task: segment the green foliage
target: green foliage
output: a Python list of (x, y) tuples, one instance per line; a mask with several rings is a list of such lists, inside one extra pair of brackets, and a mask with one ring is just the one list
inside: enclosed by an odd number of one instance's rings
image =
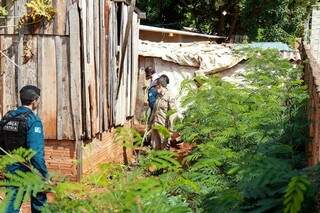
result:
[[(0, 173), (6, 178), (0, 181), (0, 188), (4, 191), (8, 193), (6, 197), (4, 202), (1, 203), (0, 209), (3, 210), (5, 209), (8, 202), (12, 196), (12, 191), (9, 190), (10, 187), (14, 187), (18, 190), (16, 198), (14, 204), (15, 208), (18, 208), (23, 202), (28, 200), (32, 194), (35, 196), (38, 192), (47, 191), (51, 190), (51, 184), (46, 181), (35, 168), (31, 165), (30, 160), (34, 156), (34, 152), (30, 150), (26, 150), (22, 148), (20, 148), (6, 155), (2, 155), (0, 159)], [(17, 171), (13, 173), (8, 172), (6, 168), (11, 165), (17, 163), (22, 164), (31, 170), (28, 172)]]
[(310, 182), (306, 176), (297, 176), (292, 178), (288, 186), (285, 196), (285, 200), (284, 202), (285, 208), (284, 212), (287, 213), (296, 213), (300, 211), (302, 202), (303, 202), (304, 198), (304, 194), (307, 190), (310, 185)]
[(55, 11), (52, 4), (52, 0), (32, 0), (28, 2), (25, 5), (28, 11), (28, 13), (27, 13), (20, 18), (18, 25), (19, 29), (25, 25), (32, 24), (36, 24), (42, 21), (46, 22), (50, 22), (54, 17), (56, 12)]
[(152, 127), (153, 129), (158, 131), (161, 136), (166, 140), (170, 138), (170, 132), (166, 127), (162, 125), (157, 124), (153, 127)]
[(31, 0), (30, 2), (26, 3), (26, 7), (31, 11), (29, 14), (30, 17), (35, 21), (40, 17), (42, 17), (46, 19), (46, 21), (50, 21), (54, 16), (55, 15), (55, 11), (52, 5), (52, 0)]
[(148, 155), (142, 158), (140, 163), (141, 167), (151, 172), (155, 172), (161, 170), (173, 171), (177, 171), (181, 169), (181, 165), (175, 158), (175, 154), (169, 151), (159, 151), (151, 150), (148, 154)]
[(231, 35), (245, 35), (249, 36), (250, 40), (257, 41), (283, 41), (291, 44), (294, 39), (303, 35), (303, 25), (306, 18), (310, 11), (311, 6), (317, 2), (317, 0), (275, 0), (271, 1), (259, 0), (241, 0), (237, 1), (227, 0), (208, 0), (204, 1), (194, 0), (175, 1), (171, 0), (140, 0), (138, 3), (139, 8), (147, 12), (147, 19), (144, 23), (148, 24), (173, 28), (191, 27), (201, 32), (228, 36)]
[(124, 147), (129, 148), (137, 147), (142, 145), (142, 138), (140, 134), (135, 130), (131, 128), (121, 127), (116, 129), (115, 138), (115, 142), (123, 145)]
[(6, 7), (0, 6), (0, 17), (4, 17), (8, 16), (8, 12), (6, 8)]
[[(46, 22), (50, 22), (54, 17), (56, 12), (52, 4), (52, 0), (30, 0), (25, 3), (26, 10), (29, 11), (19, 19), (18, 25), (19, 29), (25, 25), (32, 24), (36, 24), (42, 21)], [(10, 1), (5, 1), (0, 7), (0, 17), (5, 17), (9, 15), (7, 8), (13, 7), (13, 3), (14, 4), (16, 0), (12, 0)]]
[(149, 24), (161, 27), (176, 28), (181, 28), (184, 17), (184, 5), (182, 2), (173, 0), (163, 0), (159, 1), (151, 0), (139, 0), (137, 3), (139, 8), (146, 12), (148, 19), (142, 21), (146, 24)]
[(34, 196), (38, 193), (47, 190), (47, 186), (43, 178), (36, 173), (28, 172), (17, 171), (15, 174), (12, 174), (8, 173), (5, 175), (7, 180), (3, 181), (0, 181), (0, 187), (16, 187), (18, 190), (14, 205), (16, 209), (17, 208), (22, 204), (22, 202), (27, 200), (30, 198), (31, 194)]
[(97, 187), (106, 187), (110, 186), (113, 182), (117, 181), (121, 178), (122, 178), (125, 171), (125, 166), (120, 164), (102, 164), (99, 166), (99, 170), (92, 174), (88, 175), (84, 178), (82, 182), (88, 185), (94, 186)]
[(15, 150), (9, 155), (2, 155), (0, 158), (0, 170), (1, 172), (5, 172), (5, 168), (9, 165), (16, 163), (28, 163), (35, 154), (34, 151), (30, 150), (26, 150), (22, 148), (20, 148)]
[(310, 7), (317, 1), (313, 0), (303, 0), (295, 1), (291, 0), (281, 1), (283, 0), (266, 1), (242, 0), (240, 4), (240, 11), (241, 13), (240, 22), (242, 26), (240, 30), (243, 33), (247, 34), (251, 39), (259, 41), (280, 41), (289, 43), (296, 37), (301, 37), (303, 34), (303, 25), (306, 18), (310, 11)]
[(94, 193), (88, 193), (82, 197), (78, 195), (71, 197), (57, 200), (56, 203), (51, 204), (46, 208), (45, 212), (155, 212), (191, 212), (186, 203), (180, 196), (172, 196), (166, 193), (164, 190), (165, 183), (154, 177), (143, 177), (140, 172), (130, 172), (128, 171), (123, 173), (126, 174), (116, 182), (107, 190), (101, 191)]
[(251, 50), (243, 53), (248, 55), (249, 59), (246, 64), (245, 83), (247, 87), (240, 88), (213, 77), (197, 85), (199, 89), (195, 90), (194, 82), (185, 83), (185, 88), (190, 89), (188, 93), (184, 98), (183, 103), (188, 108), (183, 119), (177, 125), (184, 141), (199, 144), (192, 154), (185, 159), (189, 168), (185, 176), (196, 182), (201, 187), (200, 196), (202, 201), (200, 205), (205, 211), (214, 210), (218, 212), (243, 211), (261, 212), (268, 211), (279, 212), (284, 210), (284, 203), (287, 186), (292, 178), (300, 174), (301, 170), (306, 164), (304, 152), (304, 145), (309, 139), (304, 135), (307, 131), (306, 103), (308, 96), (301, 80), (302, 72), (301, 67), (295, 67), (285, 60), (281, 59), (276, 51)]

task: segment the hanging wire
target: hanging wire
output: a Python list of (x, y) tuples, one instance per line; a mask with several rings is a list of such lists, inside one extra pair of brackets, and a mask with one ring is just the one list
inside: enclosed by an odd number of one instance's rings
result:
[(21, 70), (21, 67), (17, 64), (8, 56), (1, 50), (0, 51), (1, 55), (2, 55), (10, 61), (8, 62), (10, 62), (14, 65), (20, 70)]

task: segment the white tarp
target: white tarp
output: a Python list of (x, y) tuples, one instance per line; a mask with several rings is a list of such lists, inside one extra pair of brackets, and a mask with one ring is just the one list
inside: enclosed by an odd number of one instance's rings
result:
[(193, 67), (197, 68), (197, 72), (204, 73), (202, 74), (214, 73), (226, 69), (230, 68), (234, 66), (244, 59), (239, 54), (238, 56), (230, 45), (215, 44), (208, 42), (182, 43), (170, 43), (156, 42), (144, 41), (140, 40), (139, 51), (140, 56), (160, 58), (165, 61), (173, 62), (179, 65)]
[(184, 80), (193, 78), (195, 73), (197, 70), (197, 68), (185, 66), (181, 66), (177, 64), (164, 61), (160, 58), (156, 58), (154, 61), (154, 66), (159, 76), (163, 74), (167, 75), (170, 81), (168, 85), (168, 90), (177, 111), (177, 116), (181, 117), (184, 110), (181, 106), (181, 84)]

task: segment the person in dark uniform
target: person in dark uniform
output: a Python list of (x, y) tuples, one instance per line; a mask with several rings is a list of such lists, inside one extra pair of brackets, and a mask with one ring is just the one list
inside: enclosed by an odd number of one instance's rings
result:
[[(10, 111), (2, 118), (1, 122), (10, 123), (10, 119), (17, 118), (25, 119), (25, 132), (17, 134), (20, 138), (15, 139), (14, 134), (6, 137), (6, 135), (10, 135), (10, 131), (14, 131), (16, 129), (11, 125), (8, 131), (3, 131), (6, 130), (6, 126), (1, 126), (2, 136), (2, 142), (6, 148), (8, 152), (20, 147), (33, 150), (35, 154), (31, 160), (31, 163), (34, 168), (38, 170), (41, 175), (44, 179), (48, 179), (48, 171), (45, 163), (44, 152), (45, 145), (44, 140), (44, 134), (42, 122), (39, 117), (35, 114), (35, 110), (39, 107), (40, 89), (35, 86), (29, 85), (23, 87), (20, 91), (20, 98), (22, 106), (19, 107), (15, 110)], [(31, 207), (32, 213), (41, 212), (41, 209), (45, 204), (47, 200), (46, 193), (42, 191), (35, 196), (31, 196)], [(6, 213), (14, 213), (19, 212), (20, 208), (16, 209), (14, 207), (14, 203), (18, 190), (14, 187), (9, 188), (13, 194), (10, 200)], [(14, 173), (19, 170), (20, 171), (27, 172), (31, 170), (24, 165), (17, 163), (12, 165), (8, 166), (7, 171), (11, 173)], [(19, 126), (17, 131), (23, 131)], [(19, 141), (14, 144), (13, 145), (12, 141)]]

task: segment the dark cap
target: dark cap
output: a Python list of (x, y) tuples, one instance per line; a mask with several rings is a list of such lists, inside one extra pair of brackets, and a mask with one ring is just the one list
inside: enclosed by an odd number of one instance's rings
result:
[(31, 85), (27, 85), (23, 87), (20, 91), (20, 99), (25, 100), (32, 101), (38, 99), (40, 96), (40, 89), (38, 87)]
[(150, 77), (152, 75), (156, 72), (154, 68), (150, 66), (145, 68), (146, 77)]

